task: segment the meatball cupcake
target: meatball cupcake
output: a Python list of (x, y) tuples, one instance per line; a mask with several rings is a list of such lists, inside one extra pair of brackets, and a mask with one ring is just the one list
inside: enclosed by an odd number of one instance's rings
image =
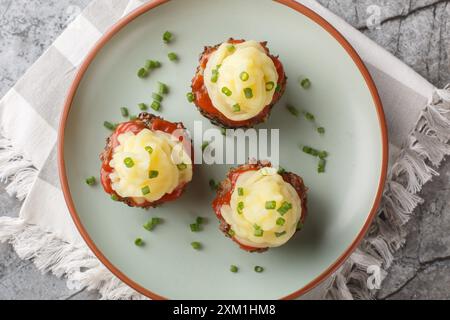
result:
[(213, 208), (220, 222), (220, 230), (235, 242), (244, 250), (252, 252), (263, 252), (270, 248), (282, 246), (290, 240), (296, 232), (302, 228), (307, 212), (307, 189), (299, 176), (293, 173), (277, 171), (269, 162), (253, 162), (230, 170), (226, 178), (219, 186), (216, 197), (213, 203)]
[(193, 174), (192, 148), (190, 139), (182, 123), (173, 123), (148, 113), (141, 113), (137, 119), (119, 124), (107, 141), (106, 147), (100, 156), (102, 162), (101, 173), (101, 182), (106, 193), (110, 194), (113, 200), (124, 202), (129, 206), (145, 208), (154, 207), (179, 198), (192, 178)]
[(277, 57), (271, 55), (266, 42), (261, 42), (230, 39), (226, 42), (212, 47), (206, 47), (200, 58), (200, 64), (192, 81), (192, 91), (194, 95), (194, 102), (201, 113), (214, 124), (226, 128), (250, 128), (267, 120), (273, 107), (279, 100), (285, 91), (287, 80), (282, 63)]

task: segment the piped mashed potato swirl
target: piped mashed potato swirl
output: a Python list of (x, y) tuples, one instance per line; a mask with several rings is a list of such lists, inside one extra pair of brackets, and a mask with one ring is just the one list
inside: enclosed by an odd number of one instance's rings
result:
[(251, 119), (260, 113), (265, 107), (271, 103), (275, 92), (279, 76), (273, 61), (268, 55), (262, 45), (255, 41), (247, 41), (239, 44), (222, 43), (216, 51), (212, 53), (204, 71), (204, 82), (211, 100), (215, 108), (228, 118), (234, 121), (241, 121)]
[[(166, 194), (173, 192), (178, 186), (183, 185), (192, 179), (192, 163), (191, 159), (184, 149), (182, 144), (173, 136), (161, 131), (152, 131), (148, 129), (144, 129), (135, 135), (131, 132), (127, 132), (118, 136), (119, 145), (113, 150), (113, 154), (110, 164), (113, 171), (110, 175), (112, 189), (120, 196), (124, 198), (129, 197), (139, 204), (146, 202), (144, 201), (153, 202), (159, 200)], [(175, 161), (172, 159), (179, 159)]]
[(277, 247), (283, 245), (293, 236), (302, 217), (302, 207), (301, 200), (296, 191), (291, 185), (283, 180), (282, 176), (277, 173), (273, 168), (263, 168), (256, 171), (248, 171), (241, 174), (237, 180), (231, 197), (230, 204), (222, 206), (221, 211), (222, 216), (229, 225), (234, 234), (234, 238), (241, 244), (257, 248)]

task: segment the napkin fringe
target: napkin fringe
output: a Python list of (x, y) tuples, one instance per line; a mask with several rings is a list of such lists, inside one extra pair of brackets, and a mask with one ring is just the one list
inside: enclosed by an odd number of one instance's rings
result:
[(5, 137), (3, 131), (0, 135), (0, 181), (7, 184), (6, 189), (7, 193), (12, 196), (16, 196), (20, 200), (24, 200), (28, 194), (36, 179), (39, 171), (33, 167), (32, 163), (23, 156), (23, 153), (15, 148), (11, 140)]
[[(387, 274), (386, 270), (392, 263), (394, 258), (393, 253), (404, 244), (406, 235), (403, 227), (408, 221), (413, 210), (423, 201), (416, 193), (420, 191), (423, 185), (439, 173), (434, 168), (439, 166), (445, 156), (450, 154), (450, 84), (442, 90), (438, 90), (422, 113), (404, 148), (400, 152), (388, 174), (386, 186), (378, 214), (367, 235), (360, 246), (326, 283), (326, 294), (321, 298), (348, 299), (373, 299), (379, 286)], [(27, 224), (21, 218), (0, 217), (0, 242), (10, 242), (21, 259), (32, 260), (39, 270), (52, 273), (59, 277), (65, 276), (68, 280), (68, 286), (79, 289), (98, 290), (102, 299), (146, 299), (113, 275), (88, 249), (75, 246), (61, 240), (57, 235), (47, 232), (36, 226)], [(9, 183), (7, 187), (8, 193), (16, 195), (20, 199), (24, 200), (39, 173), (8, 138), (0, 137), (0, 180)], [(369, 287), (369, 274), (375, 277), (374, 287)]]
[(4, 217), (0, 217), (0, 242), (9, 242), (17, 253), (20, 258), (24, 260), (31, 260), (42, 273), (50, 272), (58, 277), (66, 277), (68, 288), (75, 290), (80, 290), (84, 288), (88, 290), (98, 290), (102, 299), (108, 300), (127, 299), (137, 300), (145, 298), (118, 279), (86, 248), (76, 246), (61, 240), (57, 235), (44, 231), (39, 227), (25, 223), (22, 219), (18, 218)]
[(386, 270), (392, 265), (394, 252), (401, 248), (405, 242), (406, 233), (403, 227), (409, 220), (413, 211), (423, 200), (416, 194), (421, 190), (423, 185), (439, 174), (436, 170), (447, 155), (450, 155), (450, 84), (441, 90), (437, 90), (423, 111), (414, 129), (409, 136), (408, 141), (397, 157), (388, 174), (386, 186), (377, 216), (367, 235), (358, 248), (333, 276), (329, 289), (322, 298), (347, 299), (371, 299), (375, 297), (381, 283), (387, 274)]

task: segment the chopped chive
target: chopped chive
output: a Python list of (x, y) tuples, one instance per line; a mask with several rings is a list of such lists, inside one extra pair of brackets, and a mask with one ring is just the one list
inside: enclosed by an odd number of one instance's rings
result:
[(158, 92), (160, 95), (164, 95), (169, 93), (169, 88), (165, 83), (159, 82), (158, 83)]
[(240, 78), (243, 82), (244, 80), (244, 82), (249, 80), (249, 74), (247, 72), (243, 71), (242, 73), (241, 71)]
[(253, 90), (250, 88), (245, 88), (244, 90), (244, 94), (247, 99), (249, 99), (253, 98)]
[(128, 157), (124, 159), (124, 163), (127, 168), (132, 168), (135, 164), (132, 158)]
[(90, 177), (89, 177), (85, 180), (86, 182), (86, 184), (90, 185), (88, 186), (93, 186), (96, 182), (96, 178), (92, 176)]
[(305, 89), (309, 89), (311, 87), (311, 83), (309, 79), (308, 78), (304, 78), (306, 79), (301, 80), (300, 85)]
[(131, 121), (133, 121), (137, 119), (137, 116), (135, 115), (131, 115), (130, 118)]
[(228, 96), (228, 97), (232, 95), (232, 91), (228, 88), (227, 87), (223, 87), (221, 90), (224, 95)]
[(224, 136), (226, 136), (226, 128), (220, 128), (221, 134)]
[(104, 127), (112, 131), (114, 131), (116, 129), (116, 125), (112, 124), (111, 122), (105, 121), (104, 122)]
[(173, 37), (172, 33), (168, 31), (166, 31), (165, 33), (164, 31), (163, 37), (163, 41), (166, 43), (170, 43)]
[(237, 208), (238, 214), (242, 214), (243, 212), (244, 206), (244, 202), (239, 202)]
[(284, 232), (275, 232), (275, 235), (277, 238), (282, 236), (286, 234), (286, 231), (282, 231)]
[(238, 271), (238, 267), (234, 265), (231, 265), (230, 267), (230, 271), (233, 273), (237, 273)]
[(277, 84), (276, 88), (275, 89), (276, 92), (280, 92), (282, 87), (281, 84)]
[(282, 226), (285, 224), (285, 219), (281, 217), (277, 219), (276, 222), (277, 225)]
[(278, 213), (283, 216), (285, 214), (291, 209), (292, 209), (292, 204), (285, 201), (281, 204), (281, 205), (277, 210)]
[(172, 52), (171, 51), (168, 55), (168, 57), (170, 61), (174, 61), (178, 60), (178, 57), (176, 53)]
[(287, 105), (286, 107), (287, 109), (293, 116), (298, 117), (299, 113), (299, 112), (295, 107), (291, 105)]
[(262, 237), (264, 233), (265, 232), (261, 229), (256, 229), (254, 232), (254, 236), (257, 237)]
[(150, 190), (149, 186), (146, 186), (141, 189), (142, 193), (144, 196), (150, 194)]
[(144, 245), (144, 243), (142, 239), (140, 238), (136, 238), (134, 242), (136, 246), (139, 246), (140, 247)]
[(143, 226), (143, 228), (147, 230), (147, 231), (151, 231), (155, 228), (156, 224), (155, 224), (151, 221), (146, 222)]
[(321, 159), (319, 160), (318, 169), (318, 173), (324, 173), (325, 171), (326, 164), (326, 160), (325, 159)]
[(158, 217), (153, 217), (151, 221), (153, 223), (151, 224), (157, 225), (162, 223), (162, 219)]
[(193, 93), (192, 92), (188, 92), (186, 96), (187, 96), (187, 99), (189, 103), (192, 103), (193, 102), (195, 98)]
[(318, 152), (318, 150), (308, 146), (304, 146), (302, 149), (303, 152), (313, 156), (315, 157), (319, 156), (320, 152), (319, 150)]
[(157, 93), (152, 93), (152, 96), (153, 100), (154, 100), (161, 103), (163, 100), (163, 96)]
[(212, 70), (211, 82), (213, 83), (217, 83), (219, 76), (219, 72), (217, 68), (216, 68)]
[(159, 111), (161, 107), (161, 103), (155, 100), (155, 101), (152, 102), (151, 107), (153, 110), (158, 111)]
[(149, 70), (153, 69), (158, 68), (162, 65), (161, 64), (159, 61), (153, 60), (147, 60), (145, 66), (146, 69)]
[(140, 68), (137, 73), (138, 77), (141, 78), (146, 78), (149, 74), (149, 73), (148, 69), (144, 68)]
[(279, 168), (277, 172), (280, 176), (281, 175), (287, 172), (286, 171), (284, 168), (280, 167)]
[(119, 198), (116, 194), (112, 194), (111, 197), (112, 200), (114, 201), (118, 201), (119, 199)]
[(217, 183), (212, 179), (209, 180), (209, 185), (212, 190), (215, 191), (219, 189), (219, 184)]
[(177, 164), (177, 167), (179, 171), (183, 171), (183, 170), (187, 169), (187, 165), (184, 163), (180, 163), (182, 164)]
[(202, 151), (203, 153), (207, 147), (208, 147), (210, 143), (209, 141), (204, 141), (206, 142), (203, 142), (201, 147)]
[(236, 232), (232, 229), (229, 229), (228, 234), (230, 237), (234, 237), (235, 233)]
[(265, 209), (270, 210), (276, 209), (276, 201), (266, 201), (265, 205)]
[(227, 46), (227, 48), (228, 52), (233, 53), (236, 49), (237, 48), (233, 45), (231, 44)]
[(197, 217), (196, 219), (196, 223), (200, 225), (204, 223), (205, 223), (205, 218), (201, 217)]
[(202, 247), (201, 243), (199, 242), (192, 242), (191, 244), (192, 248), (196, 250), (200, 250)]
[(124, 117), (128, 117), (129, 115), (128, 109), (125, 107), (123, 107), (119, 110), (121, 110), (121, 115)]
[(297, 225), (296, 230), (299, 231), (303, 228), (303, 224), (300, 220)]
[(232, 108), (233, 108), (233, 112), (240, 112), (241, 110), (240, 105), (238, 104), (234, 104)]
[(312, 113), (308, 112), (303, 112), (305, 119), (309, 121), (315, 121), (315, 117)]
[(317, 130), (319, 134), (325, 134), (325, 128), (323, 127), (318, 127)]
[(150, 146), (146, 146), (145, 149), (148, 153), (152, 154), (153, 150), (154, 149)]
[(243, 196), (244, 194), (244, 189), (241, 187), (239, 187), (238, 190), (238, 194), (239, 196)]
[(146, 229), (148, 231), (152, 231), (156, 226), (157, 225), (162, 223), (162, 219), (157, 217), (153, 217), (152, 219), (147, 222), (143, 225), (144, 229)]
[(255, 224), (253, 225), (255, 226), (253, 226), (255, 230), (260, 230), (261, 228), (259, 225)]
[(197, 223), (192, 223), (194, 224), (190, 224), (191, 233), (192, 232), (199, 232), (201, 229), (199, 224)]
[(150, 170), (149, 173), (149, 179), (152, 179), (158, 177), (159, 173), (158, 171), (154, 170)]
[(266, 91), (270, 91), (274, 89), (275, 85), (276, 84), (272, 81), (268, 82), (267, 82), (265, 86), (266, 90)]
[(254, 271), (258, 273), (262, 273), (264, 270), (264, 268), (260, 266), (255, 266), (254, 269)]
[(138, 104), (138, 106), (140, 110), (144, 111), (148, 109), (148, 107), (145, 103), (142, 103)]
[(326, 151), (320, 151), (318, 156), (319, 156), (320, 159), (326, 159), (328, 156), (328, 152)]

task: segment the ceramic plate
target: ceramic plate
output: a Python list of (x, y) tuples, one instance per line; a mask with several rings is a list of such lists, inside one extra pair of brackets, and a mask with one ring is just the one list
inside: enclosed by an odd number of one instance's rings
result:
[[(130, 286), (152, 298), (223, 299), (267, 299), (292, 298), (302, 294), (316, 285), (340, 265), (356, 246), (368, 228), (379, 202), (386, 169), (387, 142), (383, 111), (374, 85), (365, 67), (353, 49), (326, 21), (294, 1), (243, 0), (172, 0), (153, 2), (142, 7), (118, 23), (96, 46), (83, 64), (69, 94), (61, 124), (59, 145), (61, 179), (67, 203), (77, 227), (89, 246), (105, 265)], [(85, 177), (99, 174), (100, 167), (99, 154), (105, 146), (105, 138), (110, 134), (102, 125), (104, 120), (121, 122), (120, 107), (127, 105), (132, 113), (138, 114), (138, 102), (149, 102), (158, 80), (170, 85), (171, 92), (164, 100), (161, 115), (170, 121), (182, 121), (191, 131), (195, 120), (203, 121), (203, 128), (214, 127), (185, 99), (203, 47), (223, 42), (230, 37), (268, 41), (272, 53), (280, 56), (289, 78), (287, 92), (275, 108), (268, 122), (258, 128), (280, 128), (280, 164), (303, 177), (309, 189), (309, 215), (303, 230), (284, 246), (261, 254), (253, 254), (242, 251), (218, 230), (218, 222), (211, 208), (214, 195), (207, 184), (210, 179), (222, 180), (230, 167), (224, 165), (196, 166), (194, 178), (187, 191), (178, 201), (147, 211), (127, 207), (110, 199), (99, 186), (92, 188), (85, 184)], [(308, 144), (330, 151), (326, 174), (317, 174), (317, 161), (300, 151), (298, 144)], [(308, 122), (289, 114), (284, 107), (288, 102), (313, 113), (327, 131), (321, 137)], [(138, 79), (136, 72), (149, 57), (163, 62), (163, 67), (153, 72), (147, 80)], [(198, 215), (208, 218), (203, 232), (191, 233), (188, 226)], [(142, 228), (143, 223), (155, 216), (162, 217), (165, 222), (151, 233)], [(306, 75), (314, 85), (308, 90), (301, 89), (296, 79)], [(161, 39), (165, 30), (173, 31), (177, 39), (166, 46)], [(170, 51), (178, 52), (181, 60), (177, 63), (169, 62), (166, 54)], [(194, 251), (190, 245), (193, 240), (204, 244), (203, 251)], [(143, 247), (135, 247), (134, 239), (141, 236), (147, 244)], [(229, 272), (231, 263), (241, 268), (237, 274)], [(255, 264), (265, 267), (264, 273), (253, 272)]]

